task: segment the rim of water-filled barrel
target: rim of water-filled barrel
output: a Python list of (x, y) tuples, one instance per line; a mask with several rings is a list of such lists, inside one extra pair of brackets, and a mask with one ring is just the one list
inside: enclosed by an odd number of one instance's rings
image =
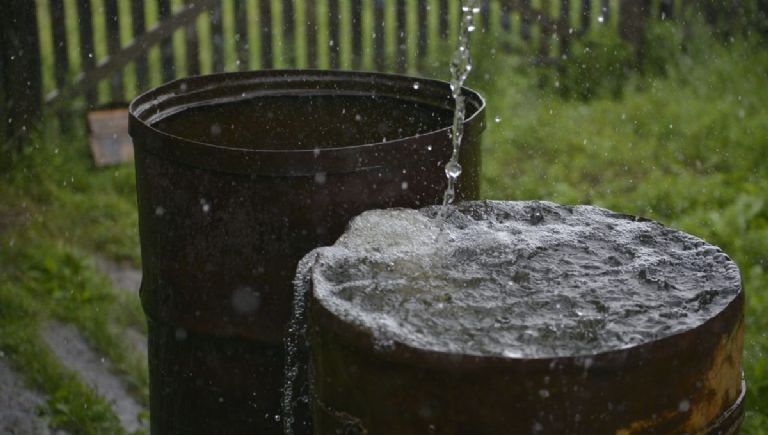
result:
[[(190, 108), (233, 102), (260, 96), (291, 95), (311, 95), (387, 96), (453, 110), (453, 100), (448, 82), (388, 73), (315, 70), (263, 70), (246, 72), (221, 73), (183, 78), (166, 83), (136, 97), (129, 106), (129, 130), (138, 151), (143, 151), (196, 167), (225, 172), (277, 176), (296, 176), (311, 175), (319, 172), (344, 173), (389, 166), (393, 163), (401, 163), (418, 152), (424, 152), (430, 147), (431, 152), (445, 154), (446, 161), (452, 149), (449, 136), (450, 125), (425, 133), (382, 142), (328, 148), (297, 150), (253, 149), (222, 146), (181, 137), (158, 129), (153, 125), (160, 120)], [(467, 103), (472, 107), (472, 113), (464, 122), (464, 143), (476, 139), (485, 127), (485, 101), (479, 93), (468, 88), (463, 88)], [(419, 82), (418, 90), (412, 85)]]
[(744, 302), (744, 293), (740, 282), (738, 292), (719, 312), (695, 327), (637, 345), (613, 350), (564, 356), (530, 357), (506, 357), (490, 355), (469, 355), (418, 348), (396, 341), (384, 347), (375, 345), (373, 335), (368, 329), (344, 320), (328, 308), (318, 299), (314, 297), (314, 289), (311, 296), (312, 325), (340, 337), (344, 346), (349, 346), (363, 353), (375, 354), (378, 360), (450, 372), (467, 373), (490, 370), (513, 370), (520, 375), (540, 373), (557, 369), (560, 374), (570, 371), (582, 373), (587, 369), (591, 372), (613, 371), (620, 365), (625, 368), (639, 367), (655, 360), (669, 358), (680, 354), (681, 350), (695, 347), (705, 342), (718, 342), (723, 332), (734, 330), (739, 322), (743, 322)]

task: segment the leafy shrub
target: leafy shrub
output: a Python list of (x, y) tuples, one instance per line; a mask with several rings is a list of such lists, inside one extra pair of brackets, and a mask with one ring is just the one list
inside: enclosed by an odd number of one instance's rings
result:
[(601, 96), (620, 97), (632, 63), (632, 49), (613, 32), (607, 29), (601, 29), (591, 33), (573, 45), (569, 56), (562, 60), (559, 73), (560, 90), (563, 96), (585, 100)]

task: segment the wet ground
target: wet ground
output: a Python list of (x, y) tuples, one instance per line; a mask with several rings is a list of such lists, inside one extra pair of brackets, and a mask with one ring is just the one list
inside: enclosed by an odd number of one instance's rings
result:
[[(127, 390), (123, 380), (113, 372), (108, 358), (101, 355), (90, 346), (75, 326), (57, 322), (49, 322), (42, 329), (43, 341), (48, 345), (52, 355), (60, 361), (61, 365), (75, 372), (84, 384), (91, 388), (100, 396), (110, 403), (124, 430), (129, 433), (148, 429), (140, 417), (147, 412)], [(16, 372), (0, 352), (0, 435), (64, 435), (65, 432), (50, 429), (47, 421), (42, 415), (46, 399), (44, 395), (29, 388), (25, 385), (20, 374)], [(138, 293), (142, 273), (128, 264), (118, 263), (100, 257), (95, 259), (98, 268), (110, 277), (115, 289)], [(124, 331), (125, 340), (130, 344), (130, 348), (146, 357), (146, 337), (141, 332), (131, 329)]]

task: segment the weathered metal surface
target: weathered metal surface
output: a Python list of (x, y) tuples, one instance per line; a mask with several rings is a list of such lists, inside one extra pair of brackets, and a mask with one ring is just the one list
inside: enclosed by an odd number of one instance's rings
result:
[[(414, 207), (439, 202), (445, 185), (443, 167), (451, 152), (449, 129), (452, 103), (447, 82), (419, 79), (419, 89), (414, 89), (415, 78), (386, 74), (308, 71), (264, 71), (195, 77), (170, 82), (137, 98), (130, 106), (130, 131), (134, 141), (143, 271), (141, 298), (150, 326), (151, 423), (153, 434), (211, 433), (280, 433), (279, 404), (283, 365), (282, 337), (289, 314), (291, 283), (299, 258), (315, 247), (332, 243), (342, 232), (348, 220), (366, 209), (397, 206)], [(459, 196), (469, 199), (478, 197), (481, 131), (484, 127), (484, 102), (478, 94), (468, 90), (471, 116), (466, 123), (461, 163), (465, 169), (459, 188)]]
[[(523, 357), (479, 356), (413, 347), (396, 340), (385, 345), (366, 328), (343, 319), (317, 298), (310, 301), (310, 337), (314, 375), (314, 426), (317, 434), (518, 434), (738, 434), (743, 409), (744, 387), (741, 368), (744, 319), (744, 294), (736, 280), (734, 288), (721, 289), (731, 295), (717, 311), (677, 333), (624, 348), (569, 356), (527, 358)], [(698, 273), (682, 266), (675, 273)], [(349, 258), (337, 252), (328, 258)], [(366, 282), (356, 271), (356, 282)], [(320, 273), (316, 262), (312, 273)], [(558, 265), (542, 264), (541, 269)]]

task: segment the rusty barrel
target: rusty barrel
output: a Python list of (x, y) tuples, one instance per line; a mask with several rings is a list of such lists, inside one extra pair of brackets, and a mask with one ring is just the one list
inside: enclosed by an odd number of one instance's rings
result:
[[(350, 72), (275, 70), (190, 77), (167, 83), (136, 98), (130, 105), (130, 133), (134, 142), (143, 277), (140, 295), (149, 326), (151, 432), (164, 435), (193, 433), (262, 434), (281, 433), (280, 404), (284, 355), (282, 341), (289, 313), (293, 278), (298, 259), (315, 247), (332, 243), (342, 232), (349, 219), (367, 209), (386, 207), (416, 207), (439, 202), (445, 186), (443, 167), (451, 152), (449, 133), (453, 103), (447, 82), (387, 74)], [(477, 198), (479, 188), (480, 134), (484, 127), (484, 101), (476, 92), (466, 89), (470, 109), (462, 149), (463, 175), (457, 191), (460, 198)]]
[[(435, 214), (434, 209), (415, 211), (378, 211), (355, 218), (342, 240), (302, 262), (300, 277), (310, 288), (310, 326), (315, 434), (514, 434), (703, 434), (736, 434), (740, 427), (745, 388), (741, 368), (745, 302), (737, 267), (723, 252), (699, 239), (646, 220), (593, 207), (526, 202), (477, 202), (461, 204), (449, 212), (445, 227), (454, 248), (439, 248), (461, 262), (444, 274), (429, 271), (442, 261), (420, 243)], [(482, 327), (476, 330), (468, 318), (451, 319), (452, 308), (465, 296), (468, 310)], [(558, 310), (555, 324), (562, 321), (564, 328), (542, 329), (536, 311)], [(517, 343), (498, 344), (493, 334), (500, 329), (525, 331)], [(627, 322), (628, 332), (609, 345), (602, 342), (612, 330), (612, 322)], [(484, 234), (461, 236), (477, 223), (490, 228), (485, 248), (476, 249)], [(509, 303), (509, 312), (488, 306), (519, 290), (523, 296)], [(497, 296), (481, 298), (488, 290), (482, 271), (502, 286)], [(449, 337), (471, 337), (466, 350), (456, 349)], [(423, 331), (440, 322), (448, 326), (436, 338)], [(578, 347), (560, 347), (558, 335), (579, 343)], [(514, 221), (509, 230), (493, 226), (500, 221)], [(387, 228), (380, 236), (370, 237), (371, 227)], [(419, 270), (418, 257), (434, 256)], [(453, 286), (445, 276), (452, 273), (461, 285)], [(643, 312), (642, 300), (659, 313)], [(486, 340), (491, 351), (476, 350)], [(377, 257), (397, 250), (402, 256)], [(631, 329), (642, 323), (642, 337)]]

